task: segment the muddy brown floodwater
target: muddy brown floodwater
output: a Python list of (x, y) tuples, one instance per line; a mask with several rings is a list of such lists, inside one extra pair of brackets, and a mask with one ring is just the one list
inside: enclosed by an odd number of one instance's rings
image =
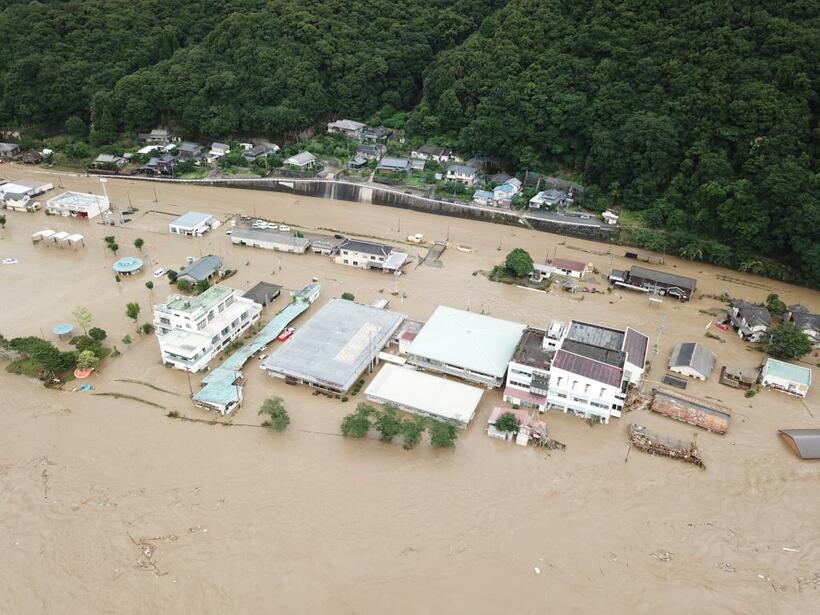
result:
[[(685, 305), (667, 301), (653, 307), (638, 293), (544, 294), (490, 282), (473, 271), (490, 269), (513, 247), (525, 247), (537, 260), (556, 255), (591, 262), (603, 273), (612, 265), (628, 265), (619, 249), (538, 232), (368, 205), (296, 197), (279, 193), (113, 181), (106, 184), (115, 205), (139, 207), (135, 220), (123, 228), (8, 211), (7, 229), (0, 231), (0, 258), (18, 258), (18, 265), (0, 265), (0, 332), (7, 336), (49, 334), (56, 323), (70, 320), (73, 307), (85, 304), (123, 353), (90, 379), (95, 391), (132, 395), (163, 407), (86, 393), (50, 390), (0, 370), (0, 613), (682, 613), (816, 613), (820, 607), (820, 464), (798, 461), (776, 435), (779, 428), (820, 426), (817, 385), (805, 401), (766, 391), (750, 399), (711, 380), (690, 385), (689, 392), (721, 401), (735, 411), (727, 436), (698, 432), (706, 470), (632, 451), (627, 458), (626, 425), (635, 420), (670, 436), (688, 438), (696, 429), (640, 410), (593, 429), (579, 419), (548, 411), (544, 416), (553, 436), (568, 445), (565, 451), (549, 453), (492, 440), (482, 433), (490, 408), (501, 400), (498, 392), (487, 393), (478, 414), (453, 451), (436, 451), (425, 445), (407, 453), (397, 444), (346, 440), (337, 435), (340, 418), (354, 407), (264, 377), (254, 358), (246, 368), (245, 402), (227, 427), (166, 419), (168, 409), (192, 418), (211, 419), (213, 415), (190, 404), (186, 375), (161, 367), (155, 338), (138, 336), (125, 313), (126, 302), (138, 300), (148, 321), (151, 302), (163, 300), (170, 289), (162, 279), (151, 293), (144, 286), (155, 267), (179, 267), (188, 255), (216, 252), (240, 272), (228, 284), (243, 288), (265, 279), (295, 290), (317, 276), (324, 290), (320, 303), (347, 290), (365, 303), (386, 296), (393, 308), (423, 320), (441, 303), (543, 326), (552, 318), (582, 318), (644, 330), (659, 350), (650, 354), (649, 384), (661, 378), (670, 349), (678, 341), (697, 339), (717, 353), (719, 365), (756, 366), (763, 356), (733, 335), (713, 330), (722, 340), (703, 336), (717, 302), (699, 294), (724, 292), (756, 301), (775, 291), (788, 303), (801, 302), (818, 311), (820, 299), (817, 292), (710, 266), (668, 259), (664, 269), (699, 278), (698, 298)], [(305, 229), (328, 228), (397, 242), (413, 232), (451, 241), (439, 267), (413, 266), (397, 282), (374, 273), (337, 266), (324, 257), (284, 255), (231, 246), (223, 227), (198, 240), (168, 236), (167, 220), (191, 208), (216, 214), (252, 213)], [(102, 237), (115, 234), (122, 254), (134, 254), (133, 239), (144, 238), (148, 272), (116, 284)], [(273, 435), (260, 427), (256, 409), (267, 396), (282, 395), (293, 420), (287, 432)], [(87, 246), (76, 251), (32, 245), (30, 234), (43, 228), (84, 232)], [(67, 189), (100, 191), (98, 179), (66, 175), (52, 176)], [(31, 175), (33, 170), (7, 165), (1, 169), (7, 180)], [(136, 340), (127, 350), (119, 341), (127, 333)], [(264, 316), (269, 317), (284, 305), (282, 298)]]

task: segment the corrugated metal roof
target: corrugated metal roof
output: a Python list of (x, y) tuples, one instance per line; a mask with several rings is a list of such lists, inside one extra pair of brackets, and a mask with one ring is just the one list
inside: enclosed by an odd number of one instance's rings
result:
[(784, 429), (779, 432), (787, 441), (798, 456), (803, 459), (820, 459), (820, 429)]
[(645, 366), (646, 354), (648, 346), (648, 337), (633, 329), (627, 328), (623, 348), (627, 355), (627, 361), (632, 364), (642, 368)]
[(634, 265), (630, 269), (630, 276), (638, 277), (670, 285), (674, 285), (691, 291), (695, 289), (697, 281), (695, 279), (666, 272), (662, 272), (640, 266)]
[(443, 306), (438, 306), (410, 346), (408, 354), (445, 363), (494, 377), (502, 377), (526, 327), (522, 324)]
[(569, 259), (557, 258), (553, 258), (552, 265), (557, 268), (562, 269), (573, 271), (582, 272), (586, 271), (586, 265), (582, 262)]
[(669, 368), (690, 367), (705, 377), (709, 376), (714, 368), (716, 361), (715, 355), (708, 349), (699, 343), (691, 342), (677, 343), (672, 352), (669, 362)]
[(189, 211), (170, 222), (170, 225), (188, 228), (193, 228), (213, 218), (212, 215), (205, 213), (193, 211)]
[(559, 349), (551, 365), (555, 367), (614, 387), (620, 387), (622, 379), (622, 370), (612, 366), (586, 357)]

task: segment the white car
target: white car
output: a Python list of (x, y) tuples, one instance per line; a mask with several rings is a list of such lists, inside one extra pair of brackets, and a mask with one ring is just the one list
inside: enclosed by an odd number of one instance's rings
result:
[(18, 260), (15, 258), (8, 258), (3, 260), (3, 264), (8, 265), (13, 265), (18, 263)]
[(262, 361), (267, 358), (268, 355), (266, 354), (260, 354), (262, 355), (258, 355), (258, 357), (257, 357), (259, 361)]
[(168, 271), (164, 268), (159, 268), (153, 272), (153, 277), (158, 278), (160, 278), (164, 276), (167, 272)]
[(285, 225), (279, 225), (278, 228), (280, 231), (284, 231), (286, 232), (291, 230), (289, 226)]

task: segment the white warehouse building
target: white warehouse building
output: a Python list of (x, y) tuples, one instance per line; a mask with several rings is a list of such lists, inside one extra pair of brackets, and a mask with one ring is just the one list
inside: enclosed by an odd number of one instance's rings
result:
[(169, 222), (169, 231), (173, 234), (192, 236), (201, 236), (219, 225), (215, 217), (209, 214), (194, 211), (190, 211)]
[(155, 304), (154, 309), (154, 324), (164, 365), (191, 372), (200, 372), (226, 346), (238, 337), (259, 319), (262, 306), (250, 299), (243, 297), (241, 291), (215, 284), (197, 297), (171, 295), (164, 304)]
[(107, 197), (93, 194), (68, 191), (61, 194), (48, 200), (46, 212), (56, 215), (69, 216), (86, 219), (92, 219), (105, 212), (110, 210), (110, 203)]

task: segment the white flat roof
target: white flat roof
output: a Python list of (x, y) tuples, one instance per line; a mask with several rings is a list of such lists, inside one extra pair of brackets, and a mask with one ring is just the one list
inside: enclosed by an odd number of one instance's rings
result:
[(71, 207), (79, 209), (90, 209), (95, 208), (101, 210), (108, 209), (109, 205), (108, 200), (105, 196), (86, 193), (68, 191), (52, 198), (47, 201), (50, 206)]
[(408, 354), (422, 357), (499, 378), (503, 376), (526, 326), (522, 324), (439, 305), (408, 348)]
[(187, 228), (194, 228), (202, 224), (209, 222), (213, 217), (211, 214), (193, 211), (189, 211), (176, 218), (168, 224), (171, 226), (175, 226)]
[(26, 194), (33, 189), (31, 186), (21, 184), (13, 183), (7, 183), (0, 186), (0, 192), (7, 194)]
[(372, 401), (392, 403), (404, 409), (460, 423), (465, 426), (470, 423), (482, 398), (483, 389), (391, 364), (385, 364), (366, 389), (365, 394)]

